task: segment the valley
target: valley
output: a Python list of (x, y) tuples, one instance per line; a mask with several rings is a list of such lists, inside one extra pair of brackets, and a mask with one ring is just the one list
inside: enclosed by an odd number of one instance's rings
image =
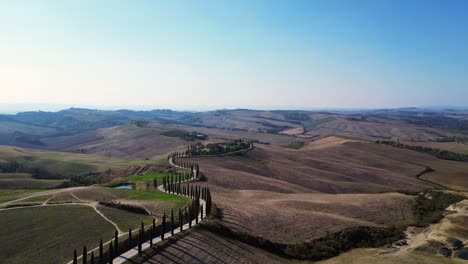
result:
[[(390, 139), (414, 146), (427, 146), (459, 152), (450, 145), (463, 143), (440, 143), (435, 140), (452, 136), (463, 137), (463, 131), (420, 126), (390, 115), (382, 117), (381, 113), (355, 115), (306, 112), (233, 110), (202, 113), (164, 112), (164, 116), (148, 113), (118, 113), (93, 111), (92, 115), (104, 115), (107, 121), (88, 124), (86, 128), (73, 131), (66, 135), (45, 129), (30, 129), (21, 132), (35, 133), (41, 145), (12, 141), (10, 146), (0, 146), (0, 213), (3, 225), (17, 231), (5, 233), (15, 242), (2, 246), (0, 257), (14, 264), (33, 259), (41, 263), (53, 256), (55, 262), (69, 262), (74, 250), (86, 245), (88, 249), (97, 249), (102, 238), (108, 248), (116, 229), (123, 242), (130, 228), (137, 231), (141, 224), (151, 227), (153, 220), (159, 226), (170, 209), (186, 208), (190, 199), (159, 191), (157, 186), (161, 187), (167, 177), (186, 172), (167, 160), (167, 155), (174, 152), (184, 153), (192, 147), (193, 154), (179, 160), (200, 166), (199, 187), (210, 189), (217, 210), (201, 225), (177, 235), (160, 249), (152, 249), (147, 243), (144, 257), (136, 257), (134, 261), (195, 262), (249, 262), (293, 263), (321, 259), (313, 253), (305, 253), (297, 245), (314, 245), (325, 238), (364, 227), (370, 228), (367, 232), (386, 232), (394, 227), (412, 227), (418, 220), (414, 213), (417, 194), (431, 189), (467, 192), (468, 162), (448, 160), (425, 153), (376, 142)], [(388, 255), (389, 261), (412, 260), (421, 263), (432, 256), (457, 263), (458, 255), (443, 257), (439, 251), (415, 250), (410, 237), (408, 249), (398, 247), (398, 253)], [(339, 263), (343, 255), (358, 259), (365, 257), (371, 261), (373, 255), (360, 252), (380, 252), (387, 249), (378, 246), (373, 249), (347, 249), (339, 256), (329, 251), (329, 263)], [(209, 147), (217, 151), (240, 139), (253, 143), (254, 149), (224, 155), (208, 152)], [(46, 242), (40, 251), (25, 248), (14, 250), (29, 237)], [(105, 206), (123, 204), (128, 207), (143, 208), (143, 214)], [(81, 112), (91, 114), (86, 110), (74, 109), (70, 112), (64, 111), (65, 116), (81, 119)], [(44, 220), (50, 218), (65, 224), (53, 232), (45, 232), (54, 222)], [(258, 238), (282, 249), (274, 250), (257, 242)], [(196, 240), (212, 239), (204, 247), (196, 246)], [(33, 222), (16, 219), (28, 219), (33, 215), (39, 215)], [(465, 245), (467, 237), (457, 237)], [(297, 257), (302, 254), (313, 254), (305, 258)], [(452, 219), (448, 215), (440, 225)], [(108, 122), (117, 114), (117, 121)], [(38, 128), (44, 124), (30, 123)], [(62, 244), (72, 238), (73, 243)], [(445, 236), (452, 238), (445, 230)]]

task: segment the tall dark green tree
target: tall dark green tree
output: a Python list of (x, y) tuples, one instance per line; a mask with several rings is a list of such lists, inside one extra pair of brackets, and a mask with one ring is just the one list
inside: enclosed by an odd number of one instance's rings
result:
[(118, 232), (119, 231), (115, 230), (114, 236), (114, 240), (115, 244), (114, 247), (115, 253), (113, 254), (117, 256), (119, 252), (118, 248), (119, 246)]
[(77, 252), (75, 248), (74, 251), (73, 264), (77, 264)]
[(128, 237), (129, 245), (133, 244), (132, 243), (132, 229), (130, 228), (128, 233)]
[(189, 224), (189, 228), (191, 228), (192, 224), (192, 209), (190, 205), (189, 204), (188, 213), (188, 218)]
[(140, 233), (138, 237), (138, 255), (140, 255), (141, 257), (142, 245), (142, 238), (143, 234), (140, 230)]
[(154, 188), (157, 188), (157, 179), (155, 178), (154, 177), (153, 182)]
[(203, 203), (200, 207), (200, 215), (202, 221), (203, 219)]
[(199, 214), (199, 207), (197, 203), (196, 204), (194, 209), (195, 213), (195, 220), (196, 224), (198, 224)]
[(94, 257), (95, 259), (94, 255), (94, 251), (92, 251), (91, 254), (91, 261), (90, 262), (91, 264), (95, 264), (95, 262)]
[(108, 260), (109, 258), (109, 263), (111, 264), (113, 263), (114, 253), (113, 255), (114, 250), (113, 247), (113, 243), (111, 240), (109, 247), (109, 253), (108, 253), (109, 255)]
[(189, 220), (187, 209), (187, 207), (185, 207), (183, 211), (184, 217), (185, 220)]
[(102, 239), (100, 239), (99, 248), (99, 264), (104, 264), (103, 248), (103, 243)]
[(86, 246), (83, 246), (82, 262), (83, 264), (87, 264), (87, 250)]
[(174, 224), (174, 215), (172, 207), (171, 209), (171, 236), (174, 236), (174, 227), (175, 229)]
[(183, 230), (183, 218), (180, 207), (179, 209), (179, 222), (180, 232), (184, 231)]
[(151, 227), (150, 232), (150, 247), (153, 247), (153, 241), (154, 233), (154, 229), (155, 228)]
[(166, 227), (166, 216), (164, 211), (163, 220), (162, 218), (161, 233), (161, 239), (163, 242), (165, 233)]

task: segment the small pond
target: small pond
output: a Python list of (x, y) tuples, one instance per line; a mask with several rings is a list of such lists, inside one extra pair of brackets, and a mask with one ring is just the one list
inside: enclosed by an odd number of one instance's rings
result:
[(124, 185), (119, 185), (112, 188), (120, 189), (124, 189), (129, 190), (133, 189), (133, 186), (130, 184), (122, 184)]

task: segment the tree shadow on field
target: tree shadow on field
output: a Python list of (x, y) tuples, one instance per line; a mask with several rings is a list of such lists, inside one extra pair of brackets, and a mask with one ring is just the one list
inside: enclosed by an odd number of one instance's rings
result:
[(235, 213), (231, 213), (227, 210), (225, 209), (217, 208), (217, 214), (219, 219), (223, 222), (236, 228), (239, 228), (239, 230), (246, 230), (250, 232), (254, 231), (253, 230), (245, 225), (239, 224), (239, 221), (230, 216), (236, 216), (236, 214)]
[[(245, 247), (240, 246), (230, 242), (229, 241), (218, 237), (210, 233), (204, 233), (208, 237), (203, 237), (198, 234), (193, 234), (193, 239), (198, 241), (192, 243), (204, 243), (217, 250), (217, 251), (224, 252), (228, 256), (233, 259), (238, 260), (239, 257), (244, 258), (248, 260), (253, 263), (257, 263), (251, 257), (256, 254), (249, 249)], [(208, 241), (206, 240), (213, 241), (213, 243), (206, 242)], [(250, 254), (245, 254), (244, 252), (248, 252)]]
[[(207, 262), (205, 262), (201, 259), (189, 253), (190, 249), (181, 245), (174, 244), (171, 248), (180, 252), (186, 255), (190, 258), (187, 262), (190, 263), (194, 263), (194, 259), (195, 260), (203, 264)], [(226, 263), (225, 262), (213, 255), (209, 253), (206, 250), (200, 249), (204, 252), (210, 255), (211, 255), (217, 259), (217, 261), (224, 263)]]
[[(202, 241), (202, 243), (198, 243), (193, 241), (188, 241), (188, 239), (187, 239), (183, 241), (183, 242), (189, 245), (198, 249), (208, 255), (216, 259), (218, 259), (216, 260), (223, 263), (227, 263), (212, 253), (208, 251), (202, 246), (199, 246), (205, 241)], [(181, 246), (183, 245), (177, 245), (180, 247), (188, 251), (190, 251), (191, 250), (187, 247)], [(202, 260), (199, 261), (203, 262)], [(207, 244), (206, 242), (205, 244)]]

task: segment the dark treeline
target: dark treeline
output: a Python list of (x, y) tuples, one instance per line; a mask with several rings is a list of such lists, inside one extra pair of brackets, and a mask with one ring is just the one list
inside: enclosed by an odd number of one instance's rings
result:
[(226, 237), (233, 238), (245, 243), (271, 252), (289, 258), (302, 260), (317, 261), (327, 259), (354, 248), (367, 247), (379, 247), (397, 241), (403, 237), (404, 227), (378, 227), (360, 226), (354, 227), (335, 233), (329, 234), (321, 238), (299, 242), (295, 244), (285, 244), (271, 241), (260, 236), (253, 235), (245, 232), (234, 230), (215, 221), (201, 223), (201, 227)]
[(41, 168), (37, 166), (31, 166), (30, 164), (15, 160), (15, 161), (0, 162), (0, 173), (27, 173), (31, 174), (33, 178), (42, 179), (62, 179), (67, 178), (66, 176), (58, 173), (53, 173), (43, 168)]
[(468, 120), (457, 118), (438, 115), (428, 116), (414, 116), (404, 117), (408, 122), (413, 124), (438, 128), (451, 130), (468, 131)]
[(253, 142), (242, 139), (234, 140), (234, 141), (218, 143), (211, 143), (204, 145), (200, 143), (189, 145), (187, 149), (183, 155), (191, 157), (192, 156), (215, 155), (227, 155), (235, 153), (253, 148)]
[(425, 226), (429, 224), (437, 222), (442, 218), (446, 208), (450, 205), (461, 201), (465, 198), (461, 195), (439, 191), (432, 190), (428, 190), (421, 193), (417, 196), (415, 205), (413, 207), (413, 212), (415, 220), (414, 225), (419, 226)]
[(171, 176), (165, 176), (163, 179), (163, 185), (166, 192), (171, 194), (182, 195), (190, 198), (196, 202), (197, 208), (200, 204), (200, 198), (206, 202), (206, 214), (210, 214), (212, 206), (211, 193), (208, 187), (202, 187), (197, 185), (191, 184), (187, 182), (182, 184), (181, 178), (176, 179), (176, 181), (172, 174)]
[(468, 155), (454, 152), (450, 151), (437, 149), (426, 147), (418, 146), (414, 146), (403, 144), (398, 142), (390, 141), (382, 141), (378, 140), (380, 141), (376, 141), (376, 143), (388, 145), (395, 147), (412, 150), (432, 155), (438, 158), (447, 160), (460, 161), (468, 161)]
[(451, 137), (446, 137), (438, 138), (432, 141), (439, 142), (455, 142), (459, 143), (468, 144), (468, 137), (462, 137), (455, 136)]
[(179, 130), (173, 130), (162, 133), (160, 134), (163, 135), (171, 137), (178, 137), (186, 141), (203, 140), (209, 139), (208, 138), (208, 136), (204, 134), (195, 131), (191, 132), (190, 132)]
[(140, 206), (134, 205), (124, 204), (120, 202), (110, 201), (100, 201), (99, 204), (104, 206), (113, 208), (124, 211), (135, 213), (137, 214), (150, 215), (148, 211), (144, 208)]

